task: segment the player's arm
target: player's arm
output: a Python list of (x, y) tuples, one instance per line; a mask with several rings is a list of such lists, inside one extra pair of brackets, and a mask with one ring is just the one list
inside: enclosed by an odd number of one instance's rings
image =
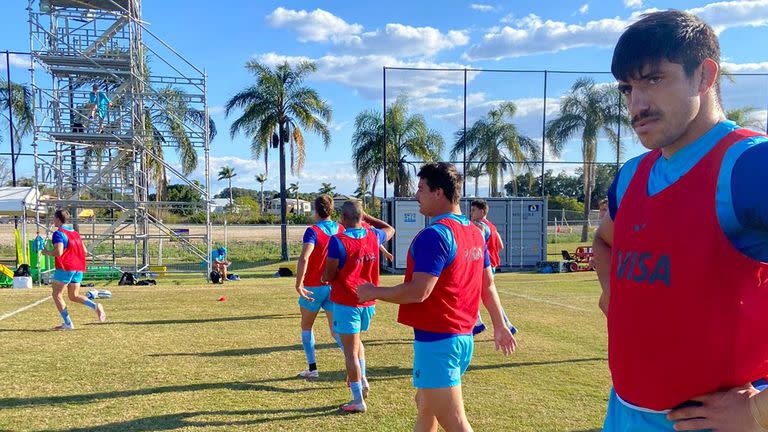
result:
[(297, 265), (297, 273), (295, 285), (295, 288), (298, 294), (307, 299), (311, 299), (308, 291), (304, 288), (303, 284), (309, 257), (314, 249), (314, 243), (305, 242), (303, 245), (302, 250), (298, 258)]
[(392, 254), (387, 250), (383, 244), (382, 243), (379, 247), (380, 252), (381, 252), (388, 261), (392, 262), (394, 258)]
[[(411, 280), (392, 287), (376, 287), (371, 284), (365, 284), (364, 286), (370, 285), (372, 297), (368, 299), (378, 299), (392, 303), (400, 304), (419, 303), (427, 299), (432, 292), (439, 278), (429, 273), (418, 272), (414, 272)], [(362, 291), (358, 287), (358, 295)]]
[(363, 221), (369, 223), (373, 227), (381, 230), (386, 233), (386, 237), (385, 241), (389, 240), (393, 237), (395, 233), (395, 229), (391, 226), (385, 222), (366, 213), (363, 213)]
[(667, 416), (667, 419), (674, 422), (674, 430), (679, 431), (692, 431), (705, 430), (759, 432), (768, 431), (768, 391), (760, 392), (749, 384), (744, 386), (725, 391), (694, 398), (692, 400), (700, 403), (700, 406), (691, 406), (672, 410)]
[(64, 250), (64, 246), (63, 242), (55, 242), (57, 243), (53, 243), (53, 249), (51, 250), (43, 250), (42, 253), (44, 255), (56, 257), (61, 257), (63, 254)]
[(504, 248), (504, 242), (503, 242), (501, 234), (498, 232), (496, 233), (499, 246), (499, 251), (503, 250)]
[(323, 281), (327, 283), (331, 282), (336, 276), (338, 272), (338, 268), (340, 260), (335, 258), (327, 257), (326, 260), (326, 267), (323, 276)]
[(609, 213), (606, 213), (601, 221), (595, 234), (592, 247), (594, 256), (593, 260), (593, 264), (598, 276), (602, 291), (599, 302), (599, 307), (607, 317), (610, 294), (610, 277), (611, 261), (613, 238), (613, 230), (614, 224)]
[(497, 350), (501, 349), (505, 355), (511, 354), (515, 350), (517, 342), (505, 324), (503, 316), (502, 308), (495, 284), (495, 279), (490, 264), (483, 269), (483, 287), (481, 297), (483, 303), (491, 318), (494, 329), (494, 337)]

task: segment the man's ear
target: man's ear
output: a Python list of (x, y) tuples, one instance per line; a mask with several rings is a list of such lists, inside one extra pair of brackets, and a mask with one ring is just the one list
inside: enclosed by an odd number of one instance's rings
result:
[(698, 90), (699, 94), (704, 94), (714, 87), (719, 77), (720, 68), (717, 62), (707, 57), (700, 66), (701, 70), (701, 78)]

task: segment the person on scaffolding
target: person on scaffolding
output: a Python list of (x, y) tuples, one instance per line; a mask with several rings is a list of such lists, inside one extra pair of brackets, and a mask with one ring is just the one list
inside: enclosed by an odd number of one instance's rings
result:
[(94, 115), (98, 114), (99, 126), (98, 133), (103, 133), (104, 125), (104, 121), (107, 117), (108, 107), (112, 107), (112, 103), (104, 91), (100, 91), (98, 84), (94, 84), (92, 92), (90, 94), (89, 102), (93, 104), (89, 118), (93, 120)]

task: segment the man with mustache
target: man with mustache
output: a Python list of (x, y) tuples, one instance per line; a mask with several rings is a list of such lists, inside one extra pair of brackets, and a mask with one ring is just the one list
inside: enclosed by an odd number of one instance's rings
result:
[(645, 14), (620, 37), (613, 55), (612, 71), (625, 98), (635, 131), (643, 145), (651, 151), (624, 164), (609, 191), (609, 211), (600, 224), (594, 242), (595, 263), (603, 291), (599, 305), (608, 318), (609, 360), (613, 383), (604, 428), (605, 432), (696, 430), (733, 431), (760, 431), (768, 428), (768, 394), (760, 393), (762, 379), (768, 375), (768, 189), (768, 145), (765, 137), (726, 120), (721, 103), (719, 86), (720, 52), (716, 34), (710, 26), (692, 14), (673, 10)]

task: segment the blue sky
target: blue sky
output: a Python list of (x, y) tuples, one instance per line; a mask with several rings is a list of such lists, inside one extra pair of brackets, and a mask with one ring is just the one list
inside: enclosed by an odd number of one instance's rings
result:
[[(144, 18), (152, 30), (209, 75), (209, 105), (220, 132), (212, 144), (212, 173), (229, 164), (239, 173), (234, 182), (236, 186), (258, 188), (253, 176), (264, 171), (263, 161), (253, 161), (248, 150), (249, 140), (242, 136), (230, 138), (228, 128), (235, 116), (225, 117), (222, 108), (228, 98), (254, 81), (243, 65), (253, 59), (272, 65), (285, 60), (292, 62), (304, 59), (316, 61), (320, 70), (308, 81), (333, 107), (332, 144), (326, 152), (319, 138), (307, 133), (307, 160), (304, 172), (288, 181), (299, 181), (303, 190), (315, 191), (323, 181), (335, 184), (338, 192), (351, 193), (357, 184), (349, 158), (353, 119), (361, 110), (382, 108), (382, 66), (484, 68), (496, 69), (608, 71), (614, 42), (624, 27), (644, 11), (674, 7), (694, 11), (711, 23), (720, 34), (723, 60), (732, 72), (768, 72), (768, 60), (763, 36), (768, 20), (768, 0), (706, 2), (702, 1), (594, 0), (544, 2), (539, 0), (495, 1), (407, 1), (365, 2), (255, 1), (236, 0), (225, 2), (166, 0), (144, 2)], [(452, 133), (461, 125), (462, 72), (440, 73), (388, 71), (388, 102), (402, 91), (410, 97), (412, 112), (424, 115), (431, 127), (439, 131), (450, 146)], [(503, 99), (518, 103), (517, 123), (525, 134), (540, 141), (543, 110), (543, 74), (469, 73), (468, 78), (468, 114), (470, 123)], [(0, 3), (0, 49), (28, 51), (27, 0), (7, 0)], [(768, 77), (740, 77), (735, 84), (724, 84), (723, 94), (726, 107), (753, 105), (764, 123), (768, 92)], [(557, 115), (558, 98), (580, 74), (548, 74), (547, 118)], [(23, 59), (13, 59), (12, 80), (25, 82), (29, 79)], [(643, 151), (627, 131), (623, 160)], [(580, 160), (578, 143), (571, 144), (559, 158), (566, 161)], [(273, 163), (266, 187), (277, 189), (277, 163)], [(616, 160), (609, 147), (603, 145), (597, 158), (602, 161)], [(611, 75), (593, 75), (597, 81), (612, 81)], [(212, 182), (212, 191), (225, 188), (225, 182)], [(21, 165), (22, 176), (31, 172), (30, 164)], [(562, 169), (566, 165), (553, 165), (549, 168)], [(275, 153), (269, 161), (278, 161)]]

